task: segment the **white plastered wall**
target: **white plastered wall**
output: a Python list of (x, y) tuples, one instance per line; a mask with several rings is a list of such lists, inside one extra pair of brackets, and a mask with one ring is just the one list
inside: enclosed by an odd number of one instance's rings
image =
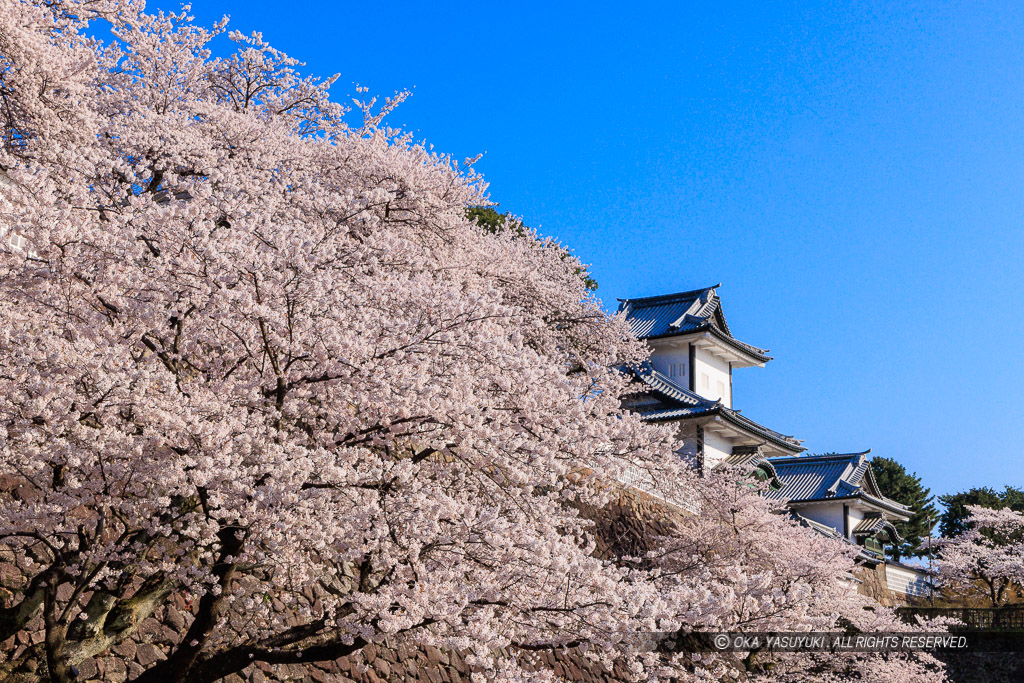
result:
[[(864, 519), (865, 515), (864, 511), (851, 508), (849, 511), (849, 531), (851, 539), (852, 537), (852, 533), (855, 527)], [(840, 531), (842, 530), (840, 526)]]
[(725, 407), (732, 407), (732, 392), (730, 370), (728, 363), (703, 349), (698, 349), (695, 355), (694, 382), (695, 392), (706, 398), (717, 400), (721, 399)]
[(664, 344), (652, 349), (651, 360), (652, 365), (655, 369), (668, 377), (684, 388), (689, 388), (689, 344), (682, 344), (678, 346)]
[(813, 505), (801, 506), (796, 510), (802, 516), (830, 527), (836, 530), (839, 534), (843, 534), (843, 507), (842, 503), (831, 503), (827, 504), (819, 504)]
[(733, 445), (731, 441), (717, 434), (705, 430), (704, 435), (704, 463), (707, 468), (713, 467), (722, 460), (732, 454)]

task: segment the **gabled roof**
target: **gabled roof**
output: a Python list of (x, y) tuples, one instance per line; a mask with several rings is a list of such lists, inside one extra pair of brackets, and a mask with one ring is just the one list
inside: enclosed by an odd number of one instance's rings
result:
[[(791, 512), (792, 517), (801, 525), (829, 538), (851, 545), (856, 546), (857, 544), (843, 536), (840, 532), (830, 526), (803, 516), (795, 512)], [(874, 563), (884, 560), (884, 556), (869, 549), (861, 546), (859, 546), (858, 560), (867, 561)]]
[(864, 518), (856, 525), (852, 532), (852, 536), (872, 536), (884, 532), (889, 536), (890, 542), (897, 545), (903, 542), (903, 538), (899, 534), (895, 526), (883, 517), (879, 515), (872, 515)]
[(770, 458), (784, 486), (777, 491), (770, 491), (765, 494), (771, 498), (788, 501), (792, 503), (851, 499), (857, 498), (875, 507), (883, 509), (897, 516), (909, 518), (913, 511), (901, 504), (886, 497), (879, 489), (868, 460), (869, 450), (860, 453), (783, 457)]
[(799, 441), (793, 437), (784, 435), (769, 429), (725, 406), (719, 401), (705, 398), (677, 384), (669, 378), (656, 370), (648, 362), (631, 371), (648, 388), (647, 395), (655, 400), (633, 408), (647, 421), (658, 422), (708, 416), (719, 416), (734, 427), (773, 444), (789, 452), (798, 453), (804, 450)]
[(742, 342), (733, 337), (721, 307), (721, 301), (715, 290), (722, 285), (718, 284), (713, 286), (674, 294), (632, 299), (619, 299), (619, 312), (624, 313), (634, 335), (641, 339), (653, 339), (707, 332), (738, 351), (762, 363), (769, 361), (768, 351)]
[(733, 448), (733, 453), (720, 462), (718, 466), (742, 467), (751, 472), (760, 470), (773, 488), (778, 488), (782, 485), (776, 470), (768, 458), (764, 455), (760, 446), (741, 446)]

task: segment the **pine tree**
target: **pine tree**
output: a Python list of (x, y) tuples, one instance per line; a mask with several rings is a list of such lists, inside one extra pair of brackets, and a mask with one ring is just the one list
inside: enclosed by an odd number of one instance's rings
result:
[(910, 556), (921, 557), (929, 554), (929, 548), (923, 544), (930, 535), (938, 516), (930, 490), (924, 487), (920, 478), (915, 473), (909, 474), (903, 466), (893, 459), (877, 456), (872, 458), (871, 467), (881, 491), (888, 497), (911, 508), (915, 512), (909, 521), (896, 524), (897, 530), (904, 540), (899, 546), (891, 546), (886, 550), (892, 559), (898, 561), (901, 557)]
[(973, 505), (993, 509), (1009, 508), (1019, 512), (1024, 511), (1024, 490), (1006, 485), (1004, 491), (999, 492), (989, 487), (977, 487), (954, 494), (940, 496), (939, 501), (947, 509), (941, 514), (940, 530), (942, 537), (953, 537), (967, 530), (967, 520), (969, 516), (968, 506)]

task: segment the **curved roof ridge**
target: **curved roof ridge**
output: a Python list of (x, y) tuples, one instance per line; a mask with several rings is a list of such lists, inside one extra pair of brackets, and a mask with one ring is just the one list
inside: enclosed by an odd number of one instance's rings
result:
[[(709, 310), (708, 317), (714, 317), (720, 327), (729, 337), (734, 338), (725, 316), (721, 304), (721, 298), (716, 295), (713, 297), (714, 307)], [(768, 350), (766, 349), (757, 349), (767, 354)], [(746, 345), (755, 348), (751, 345), (747, 344)]]
[(719, 283), (714, 286), (657, 296), (619, 299), (618, 313), (623, 314), (632, 332), (638, 339), (657, 339), (703, 333), (709, 334), (741, 354), (759, 363), (770, 362), (769, 350), (743, 342), (735, 338), (725, 317), (721, 298), (716, 294)]
[(669, 294), (658, 295), (646, 297), (626, 298), (617, 298), (617, 300), (623, 304), (630, 303), (636, 303), (647, 304), (660, 303), (679, 298), (690, 298), (710, 290), (715, 290), (721, 287), (721, 282), (711, 286)]
[(871, 535), (884, 530), (888, 532), (892, 541), (898, 544), (903, 542), (903, 539), (899, 533), (895, 525), (880, 515), (875, 514), (864, 518), (856, 525), (852, 531), (852, 535)]
[(845, 460), (855, 457), (865, 456), (872, 451), (870, 448), (862, 452), (842, 453), (807, 454), (803, 455), (785, 456), (774, 456), (773, 460), (793, 458), (797, 458), (802, 462), (806, 462), (814, 460)]

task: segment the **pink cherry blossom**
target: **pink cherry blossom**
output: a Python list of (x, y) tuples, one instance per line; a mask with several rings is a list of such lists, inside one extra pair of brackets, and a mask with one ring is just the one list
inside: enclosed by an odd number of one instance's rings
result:
[(1024, 514), (1008, 509), (991, 509), (979, 506), (968, 506), (967, 530), (954, 537), (943, 540), (940, 551), (939, 576), (943, 587), (955, 591), (961, 596), (978, 597), (997, 607), (1006, 603), (1013, 591), (1020, 591), (1024, 585)]
[[(843, 617), (869, 628), (896, 628), (891, 613), (864, 611), (865, 601), (841, 580), (854, 567), (848, 549), (799, 528), (740, 482), (692, 474), (673, 453), (676, 435), (620, 409), (629, 378), (618, 369), (646, 356), (621, 319), (607, 316), (579, 275), (581, 265), (563, 246), (534, 234), (490, 233), (466, 218), (466, 207), (487, 203), (487, 184), (472, 169), (383, 123), (405, 94), (343, 106), (328, 98), (331, 81), (300, 75), (297, 62), (253, 35), (229, 34), (238, 47), (230, 58), (212, 58), (207, 45), (227, 24), (204, 29), (183, 12), (151, 14), (135, 0), (0, 0), (0, 553), (25, 579), (0, 612), (0, 639), (42, 628), (42, 650), (0, 654), (0, 678), (34, 662), (55, 682), (73, 681), (72, 668), (137, 635), (138, 624), (176, 598), (188, 611), (181, 637), (137, 681), (212, 681), (261, 661), (272, 664), (333, 660), (387, 639), (458, 649), (492, 678), (534, 680), (511, 653), (584, 645), (587, 657), (624, 664), (637, 680), (725, 674), (738, 663), (711, 655), (686, 658), (644, 651), (635, 644), (643, 632), (711, 628), (827, 628)], [(602, 509), (628, 480), (641, 481), (654, 498), (695, 501), (701, 513), (687, 516), (645, 557), (600, 556), (592, 521), (579, 511)], [(777, 671), (845, 672), (870, 660), (793, 655)], [(907, 657), (886, 659), (891, 681), (924, 678), (932, 662)], [(98, 18), (112, 26), (115, 39), (100, 42)]]

